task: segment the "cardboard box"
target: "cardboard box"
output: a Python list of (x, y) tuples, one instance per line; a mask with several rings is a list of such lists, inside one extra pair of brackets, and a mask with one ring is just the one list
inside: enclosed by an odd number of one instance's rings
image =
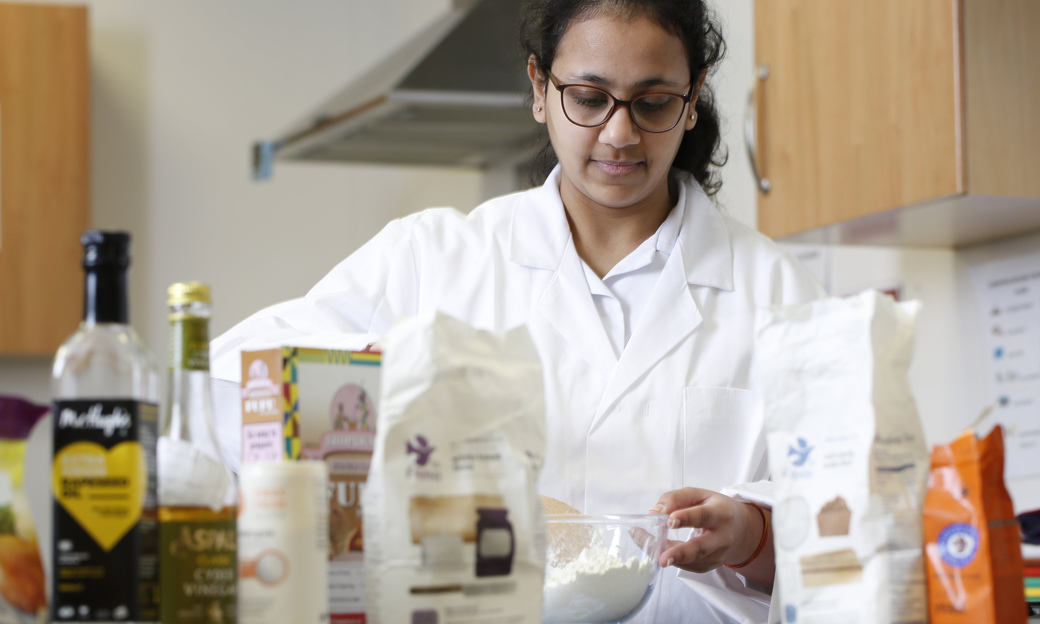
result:
[(373, 451), (380, 389), (380, 353), (290, 347), (242, 352), (242, 463), (290, 461), (300, 459), (324, 460), (329, 468), (329, 576), (330, 624), (359, 624), (364, 622), (363, 528), (360, 502)]

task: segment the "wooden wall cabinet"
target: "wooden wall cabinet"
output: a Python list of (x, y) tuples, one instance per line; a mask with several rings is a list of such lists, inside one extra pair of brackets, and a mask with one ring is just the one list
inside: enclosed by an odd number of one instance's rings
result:
[(759, 194), (758, 227), (769, 236), (799, 242), (929, 245), (967, 245), (1040, 228), (1040, 45), (1040, 1), (1027, 0), (755, 0), (756, 64), (769, 68), (767, 77), (757, 79), (755, 96), (756, 148), (755, 160), (759, 174), (769, 180), (770, 190)]
[(89, 224), (89, 75), (88, 20), (86, 7), (0, 3), (0, 355), (51, 355), (75, 329), (82, 315), (82, 254), (79, 237)]

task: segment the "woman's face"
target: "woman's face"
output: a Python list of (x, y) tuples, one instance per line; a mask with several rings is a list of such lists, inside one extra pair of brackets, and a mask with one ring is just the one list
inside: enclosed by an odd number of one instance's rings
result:
[[(646, 132), (634, 125), (628, 109), (620, 106), (605, 124), (591, 128), (581, 127), (570, 122), (564, 114), (559, 91), (530, 64), (529, 72), (535, 92), (534, 113), (537, 120), (546, 123), (552, 144), (562, 168), (561, 193), (565, 206), (573, 210), (577, 201), (592, 208), (624, 210), (658, 209), (671, 206), (668, 188), (668, 173), (685, 131), (693, 127), (691, 101), (677, 125), (669, 131), (661, 133)], [(562, 37), (551, 70), (561, 84), (585, 84), (603, 89), (618, 99), (627, 100), (652, 92), (684, 95), (691, 91), (690, 72), (683, 43), (652, 20), (641, 16), (630, 20), (604, 13), (586, 20), (574, 22)]]

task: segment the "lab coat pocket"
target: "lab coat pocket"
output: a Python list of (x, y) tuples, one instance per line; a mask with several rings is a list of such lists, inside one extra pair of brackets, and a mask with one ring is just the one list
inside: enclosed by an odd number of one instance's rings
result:
[(719, 491), (727, 486), (764, 479), (766, 465), (762, 399), (759, 391), (722, 387), (694, 387), (684, 388), (684, 446), (683, 485)]

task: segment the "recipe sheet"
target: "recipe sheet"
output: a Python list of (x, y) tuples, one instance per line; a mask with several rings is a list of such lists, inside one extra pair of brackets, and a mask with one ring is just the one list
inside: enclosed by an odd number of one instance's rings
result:
[(1005, 478), (1014, 478), (1040, 474), (1040, 254), (1030, 254), (974, 266), (969, 270), (978, 305), (993, 408), (991, 419), (1005, 428)]

